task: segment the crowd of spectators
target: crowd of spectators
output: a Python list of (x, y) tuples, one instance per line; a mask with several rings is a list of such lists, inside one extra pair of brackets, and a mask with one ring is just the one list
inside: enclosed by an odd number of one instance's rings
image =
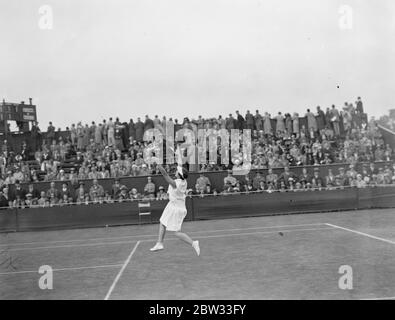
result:
[[(136, 190), (124, 190), (118, 193), (101, 190), (97, 194), (84, 189), (83, 180), (89, 179), (94, 180), (94, 184), (100, 185), (100, 179), (109, 178), (117, 179), (127, 176), (146, 176), (159, 174), (156, 164), (151, 162), (145, 163), (143, 154), (152, 146), (150, 142), (143, 141), (144, 132), (149, 129), (157, 128), (163, 131), (169, 124), (173, 124), (175, 132), (182, 128), (187, 128), (192, 130), (207, 129), (217, 130), (222, 129), (251, 129), (252, 146), (251, 163), (253, 169), (291, 168), (297, 166), (320, 165), (338, 163), (355, 166), (359, 162), (388, 161), (393, 160), (393, 151), (389, 145), (385, 144), (375, 121), (368, 122), (359, 96), (355, 104), (346, 102), (340, 111), (333, 105), (324, 112), (318, 105), (314, 114), (309, 108), (303, 118), (299, 114), (279, 113), (274, 117), (268, 113), (261, 115), (258, 109), (253, 115), (249, 110), (244, 117), (237, 110), (235, 118), (231, 113), (228, 117), (189, 119), (185, 117), (182, 123), (172, 119), (146, 116), (143, 123), (139, 117), (136, 121), (122, 122), (117, 118), (84, 125), (80, 122), (63, 131), (57, 130), (50, 121), (46, 134), (42, 134), (37, 123), (33, 125), (31, 132), (32, 138), (30, 142), (24, 142), (20, 152), (14, 154), (12, 146), (7, 140), (3, 141), (0, 159), (2, 197), (9, 197), (11, 202), (18, 201), (15, 195), (7, 196), (9, 184), (31, 183), (34, 188), (34, 182), (43, 181), (64, 181), (64, 188), (73, 188), (67, 198), (64, 194), (51, 197), (46, 193), (45, 197), (33, 198), (45, 203), (93, 202), (118, 200), (120, 194), (122, 199), (144, 197), (144, 192), (140, 193)], [(241, 156), (235, 158), (227, 165), (221, 164), (221, 146), (216, 149), (218, 160), (199, 166), (200, 172), (237, 169), (241, 161)], [(271, 190), (291, 188), (296, 189), (314, 187), (314, 184), (296, 180), (293, 184), (280, 179), (275, 183), (265, 180), (264, 188)], [(226, 186), (219, 193), (246, 188), (241, 182), (236, 182), (231, 188)], [(168, 171), (174, 170), (174, 165), (164, 164)], [(218, 192), (206, 186), (207, 192)], [(263, 187), (255, 184), (251, 190)], [(369, 182), (376, 181), (371, 175)], [(77, 189), (78, 196), (74, 195)]]

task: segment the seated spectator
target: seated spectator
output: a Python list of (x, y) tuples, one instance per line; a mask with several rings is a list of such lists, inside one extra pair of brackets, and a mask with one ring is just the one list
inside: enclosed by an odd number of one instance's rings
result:
[(295, 187), (293, 189), (294, 192), (297, 192), (304, 191), (304, 188), (303, 188), (301, 183), (300, 182), (296, 182), (295, 185)]
[[(252, 183), (252, 188), (254, 189), (258, 189), (261, 181), (263, 181), (265, 184), (265, 177), (258, 171), (255, 176)], [(252, 191), (252, 190), (253, 189), (249, 190)], [(271, 170), (270, 168), (269, 170)]]
[(159, 200), (168, 200), (168, 195), (165, 191), (165, 188), (162, 186), (160, 186), (158, 190), (157, 196), (156, 199)]
[(333, 173), (331, 168), (328, 169), (328, 174), (325, 179), (326, 181), (325, 186), (326, 184), (327, 189), (333, 189), (335, 186), (335, 180), (336, 178)]
[(53, 198), (57, 200), (60, 198), (60, 194), (58, 190), (55, 186), (55, 182), (51, 182), (50, 184), (50, 188), (47, 191), (47, 200), (48, 198), (51, 202), (52, 197)]
[(128, 190), (126, 186), (122, 186), (116, 200), (119, 200), (117, 201), (122, 202), (131, 198), (129, 198)]
[(28, 208), (32, 208), (37, 207), (38, 203), (37, 201), (38, 201), (37, 199), (33, 199), (33, 195), (31, 193), (27, 193), (26, 195), (25, 206)]
[(22, 187), (19, 180), (16, 180), (15, 183), (14, 189), (12, 195), (12, 201), (14, 201), (18, 198), (22, 203), (25, 199), (26, 192)]
[(299, 178), (299, 182), (306, 184), (311, 181), (312, 178), (310, 174), (308, 174), (307, 168), (303, 167), (302, 169), (302, 173)]
[(104, 191), (103, 187), (99, 184), (97, 179), (94, 179), (92, 183), (92, 185), (89, 191), (90, 201), (98, 200), (98, 198), (102, 198), (104, 195)]
[(232, 176), (232, 170), (228, 170), (227, 172), (227, 176), (224, 179), (224, 189), (230, 190), (233, 191), (233, 187), (236, 186), (237, 180), (236, 178)]
[(45, 207), (47, 199), (46, 194), (46, 192), (45, 191), (41, 191), (40, 196), (38, 200), (38, 206), (43, 207)]
[(320, 176), (320, 172), (319, 168), (314, 168), (314, 174), (312, 178), (312, 183), (311, 183), (313, 188), (316, 189), (321, 189), (324, 183), (322, 177)]
[(34, 200), (38, 200), (40, 197), (40, 192), (35, 188), (33, 183), (30, 183), (28, 186), (28, 190), (26, 191), (32, 195), (32, 199)]
[(63, 193), (61, 199), (59, 201), (59, 205), (62, 206), (67, 205), (72, 203), (72, 198), (70, 202), (70, 199), (66, 193)]
[(267, 183), (271, 182), (273, 185), (273, 186), (277, 184), (278, 178), (277, 174), (274, 174), (271, 167), (270, 169), (269, 167), (268, 171), (268, 175), (266, 177), (266, 181)]
[(337, 178), (340, 185), (341, 186), (348, 186), (349, 184), (349, 179), (347, 175), (345, 173), (345, 169), (342, 167), (339, 168), (339, 174), (335, 177)]
[(196, 192), (199, 193), (203, 193), (207, 186), (211, 184), (209, 178), (207, 177), (202, 173), (200, 173), (199, 177), (196, 181)]
[(288, 166), (286, 166), (285, 168), (284, 166), (284, 171), (279, 177), (279, 181), (284, 181), (287, 187), (288, 186), (295, 181), (296, 181), (297, 178), (295, 174), (291, 171), (290, 171)]
[(62, 187), (60, 191), (60, 199), (64, 199), (65, 194), (67, 197), (68, 198), (72, 197), (71, 193), (68, 186), (66, 182), (63, 182), (62, 185)]
[(142, 197), (140, 193), (139, 194), (136, 188), (132, 188), (130, 192), (129, 193), (130, 199), (134, 200), (138, 200), (142, 199)]
[[(76, 197), (75, 195), (76, 203), (79, 204), (83, 204), (85, 201), (85, 191), (84, 182), (80, 181), (79, 183), (79, 187), (76, 191)], [(89, 197), (89, 195), (87, 196)], [(87, 199), (89, 200), (89, 198)]]
[(144, 196), (150, 199), (155, 199), (155, 191), (156, 187), (154, 183), (153, 184), (152, 179), (151, 177), (147, 177), (147, 183), (144, 188)]
[(9, 190), (7, 185), (4, 185), (0, 190), (0, 209), (8, 208), (10, 205), (10, 201), (8, 193), (9, 193)]

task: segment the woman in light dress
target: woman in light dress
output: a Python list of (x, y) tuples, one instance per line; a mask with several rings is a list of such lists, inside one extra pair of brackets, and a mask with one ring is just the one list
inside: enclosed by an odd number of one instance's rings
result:
[(186, 234), (181, 231), (182, 224), (187, 212), (185, 202), (187, 186), (187, 181), (188, 171), (180, 165), (183, 162), (178, 162), (177, 172), (174, 181), (169, 175), (164, 168), (160, 164), (158, 167), (164, 178), (169, 184), (168, 192), (169, 196), (169, 201), (162, 214), (160, 221), (158, 240), (154, 247), (149, 250), (156, 251), (164, 249), (163, 243), (166, 230), (175, 232), (175, 236), (193, 247), (199, 257), (200, 253), (199, 241), (194, 241)]

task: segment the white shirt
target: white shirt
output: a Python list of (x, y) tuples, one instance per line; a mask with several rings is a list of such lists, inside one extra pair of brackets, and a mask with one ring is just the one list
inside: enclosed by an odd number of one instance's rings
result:
[(177, 188), (173, 188), (172, 185), (169, 185), (168, 191), (167, 191), (169, 195), (169, 200), (172, 201), (184, 201), (186, 197), (187, 183), (187, 181), (185, 180), (179, 179), (175, 179), (176, 187)]

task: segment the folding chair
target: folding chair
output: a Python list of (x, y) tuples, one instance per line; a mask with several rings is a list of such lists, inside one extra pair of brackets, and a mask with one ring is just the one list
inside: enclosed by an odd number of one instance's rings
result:
[(142, 216), (148, 216), (150, 217), (150, 221), (152, 224), (152, 220), (151, 209), (150, 202), (144, 201), (140, 201), (138, 202), (139, 216), (139, 224), (141, 224)]

